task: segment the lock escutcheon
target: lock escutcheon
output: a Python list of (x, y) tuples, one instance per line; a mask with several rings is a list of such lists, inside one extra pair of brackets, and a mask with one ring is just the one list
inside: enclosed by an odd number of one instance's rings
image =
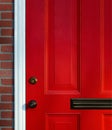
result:
[(34, 85), (35, 84), (37, 83), (38, 79), (36, 77), (32, 77), (29, 79), (29, 83)]

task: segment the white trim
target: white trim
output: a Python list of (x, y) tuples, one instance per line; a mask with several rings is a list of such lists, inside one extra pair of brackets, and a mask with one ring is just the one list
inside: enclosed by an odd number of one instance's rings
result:
[(26, 7), (25, 9), (26, 3), (25, 5), (25, 0), (15, 0), (15, 8), (14, 6), (15, 16), (14, 27), (15, 31), (14, 38), (15, 39), (14, 42), (15, 47), (14, 50), (15, 54), (14, 52), (15, 67), (14, 69), (15, 81), (14, 94), (15, 100), (14, 111), (15, 115), (14, 120), (14, 130), (26, 130), (26, 123), (25, 106), (25, 78), (26, 80), (25, 75), (25, 13)]

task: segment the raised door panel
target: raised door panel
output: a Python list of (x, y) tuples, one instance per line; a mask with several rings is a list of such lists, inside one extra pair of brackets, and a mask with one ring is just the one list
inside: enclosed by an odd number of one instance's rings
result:
[(104, 114), (103, 117), (103, 127), (104, 125), (103, 130), (111, 130), (112, 128), (112, 113), (107, 113), (109, 114)]
[(110, 0), (82, 0), (81, 13), (81, 83), (82, 97), (86, 97), (90, 98), (93, 97), (97, 98), (100, 97), (107, 98), (112, 97), (112, 50), (112, 44), (111, 46), (112, 40), (112, 36), (111, 38), (112, 32), (112, 1)]
[(102, 93), (109, 95), (107, 96), (111, 95), (112, 97), (112, 1), (110, 0), (104, 0), (103, 11), (102, 9), (103, 13), (102, 11), (103, 19), (102, 18), (103, 24), (102, 27), (103, 25), (102, 33), (103, 31), (102, 38), (102, 63), (101, 61), (102, 69)]
[(108, 130), (112, 129), (112, 110), (89, 110), (85, 109), (87, 110), (80, 111), (80, 130), (91, 130), (89, 129), (94, 130)]
[(79, 130), (80, 116), (77, 114), (47, 114), (46, 117), (46, 130)]
[(44, 52), (45, 60), (45, 87), (45, 92), (48, 93), (74, 93), (79, 93), (80, 89), (79, 83), (78, 85), (79, 80), (77, 76), (78, 74), (78, 62), (80, 57), (79, 52), (79, 42), (78, 31), (80, 31), (80, 29), (78, 25), (79, 19), (78, 15), (80, 14), (79, 10), (80, 6), (80, 2), (76, 0), (48, 0), (47, 2), (46, 0), (45, 13), (45, 54)]

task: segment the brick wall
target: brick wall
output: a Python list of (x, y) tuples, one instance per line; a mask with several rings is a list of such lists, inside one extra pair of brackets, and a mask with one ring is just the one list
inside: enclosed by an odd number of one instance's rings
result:
[(13, 128), (13, 0), (0, 0), (0, 130), (12, 130)]

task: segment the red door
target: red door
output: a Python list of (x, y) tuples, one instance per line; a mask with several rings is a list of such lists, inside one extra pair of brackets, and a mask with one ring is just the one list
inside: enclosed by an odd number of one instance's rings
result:
[(27, 87), (26, 89), (27, 93), (26, 98), (27, 105), (26, 114), (26, 130), (112, 130), (112, 62), (112, 0), (26, 0), (27, 4), (26, 5), (26, 47), (26, 78)]

